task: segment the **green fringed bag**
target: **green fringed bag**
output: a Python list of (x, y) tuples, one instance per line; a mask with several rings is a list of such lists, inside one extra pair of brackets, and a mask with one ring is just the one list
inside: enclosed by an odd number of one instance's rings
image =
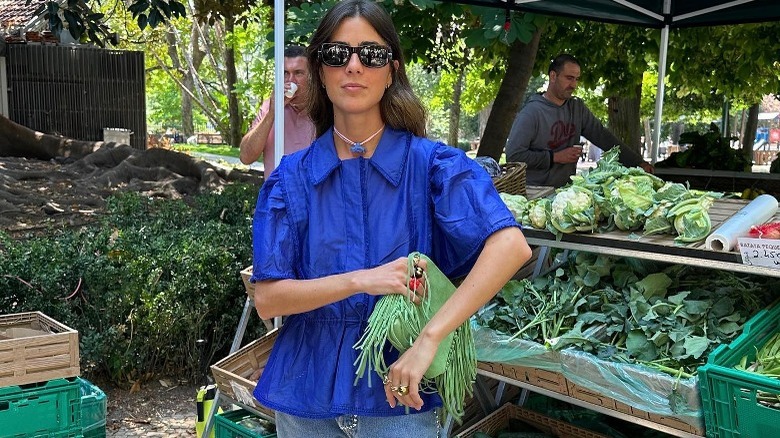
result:
[[(453, 294), (456, 288), (428, 257), (415, 251), (408, 256), (407, 290), (412, 280), (415, 266), (414, 260), (418, 257), (427, 260), (427, 268), (423, 275), (427, 293), (420, 305), (416, 305), (410, 300), (411, 290), (407, 296), (395, 294), (385, 296), (380, 299), (368, 320), (368, 324), (365, 332), (353, 347), (361, 351), (355, 363), (357, 366), (355, 383), (365, 375), (366, 370), (372, 369), (383, 379), (389, 368), (384, 359), (383, 351), (387, 340), (402, 353), (408, 349), (419, 335), (422, 329), (433, 316)], [(420, 391), (429, 393), (437, 390), (443, 402), (444, 408), (459, 424), (464, 414), (464, 399), (471, 395), (476, 375), (477, 362), (475, 346), (469, 321), (465, 322), (442, 340), (432, 363), (426, 372), (420, 384)]]

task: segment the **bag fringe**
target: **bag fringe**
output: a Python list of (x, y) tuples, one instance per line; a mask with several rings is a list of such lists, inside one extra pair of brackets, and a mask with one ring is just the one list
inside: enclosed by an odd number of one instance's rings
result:
[[(395, 294), (382, 297), (369, 317), (366, 329), (354, 347), (360, 351), (358, 357), (354, 363), (357, 367), (354, 385), (370, 370), (376, 372), (381, 381), (388, 372), (389, 366), (385, 363), (384, 352), (387, 340), (398, 350), (402, 352), (410, 348), (424, 326), (433, 315), (430, 309), (430, 293), (426, 293), (422, 303), (418, 306), (405, 296)], [(446, 358), (446, 364), (443, 372), (431, 377), (424, 377), (420, 384), (420, 391), (428, 393), (438, 391), (443, 403), (444, 408), (459, 424), (463, 421), (465, 397), (472, 396), (477, 367), (476, 352), (470, 322), (466, 321), (454, 331)], [(413, 254), (409, 255), (410, 273), (413, 272)], [(436, 269), (432, 262), (428, 259), (428, 269)], [(428, 275), (423, 283), (428, 287)]]

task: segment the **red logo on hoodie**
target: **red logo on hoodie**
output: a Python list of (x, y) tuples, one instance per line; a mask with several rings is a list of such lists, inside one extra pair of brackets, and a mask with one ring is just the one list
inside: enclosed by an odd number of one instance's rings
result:
[(561, 119), (552, 125), (550, 132), (551, 139), (548, 143), (548, 147), (554, 150), (567, 143), (575, 134), (575, 126), (573, 123), (565, 124)]

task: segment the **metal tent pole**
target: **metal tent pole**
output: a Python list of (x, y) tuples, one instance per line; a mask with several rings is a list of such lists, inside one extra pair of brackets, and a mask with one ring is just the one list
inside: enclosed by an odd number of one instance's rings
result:
[(280, 0), (274, 0), (274, 57), (275, 61), (274, 108), (275, 117), (274, 122), (274, 148), (275, 154), (274, 167), (278, 166), (284, 151), (284, 55), (285, 38), (284, 40), (285, 7), (284, 2)]
[[(656, 99), (653, 141), (651, 149), (651, 160), (650, 162), (654, 164), (657, 160), (660, 143), (661, 129), (661, 122), (665, 89), (665, 80), (670, 27), (668, 21), (661, 30), (661, 35), (660, 50), (658, 66), (658, 79)], [(671, 0), (664, 0), (663, 10), (664, 16), (669, 16), (671, 9)]]

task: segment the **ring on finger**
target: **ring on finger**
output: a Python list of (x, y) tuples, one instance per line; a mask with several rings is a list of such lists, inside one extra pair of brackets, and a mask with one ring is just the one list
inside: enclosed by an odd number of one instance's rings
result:
[(409, 392), (409, 388), (407, 385), (403, 385), (399, 387), (397, 392), (400, 396), (404, 396), (408, 394)]
[(388, 385), (390, 381), (389, 377), (387, 376), (389, 375), (385, 375), (383, 378), (383, 383), (384, 385)]
[(392, 392), (396, 393), (399, 392), (399, 387), (395, 386), (391, 386), (390, 388)]

